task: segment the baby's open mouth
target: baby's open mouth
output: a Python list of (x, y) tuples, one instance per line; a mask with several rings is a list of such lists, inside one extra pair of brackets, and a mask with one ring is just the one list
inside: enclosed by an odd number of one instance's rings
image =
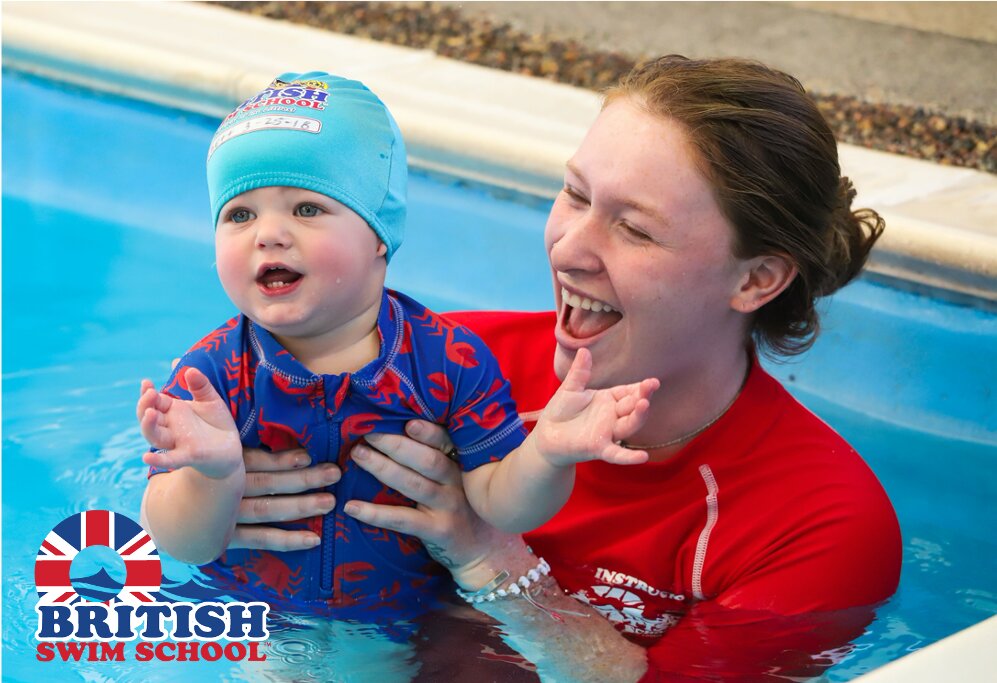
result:
[(269, 290), (277, 290), (292, 284), (301, 279), (302, 275), (292, 270), (282, 266), (270, 266), (262, 268), (256, 279), (257, 283)]
[(577, 339), (584, 339), (596, 336), (621, 320), (623, 315), (607, 303), (573, 294), (566, 289), (562, 288), (562, 298), (561, 325), (564, 330)]

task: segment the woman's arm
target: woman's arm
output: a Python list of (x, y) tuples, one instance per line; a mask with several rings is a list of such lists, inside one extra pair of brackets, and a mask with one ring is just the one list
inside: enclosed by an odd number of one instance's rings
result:
[[(464, 497), (458, 467), (441, 452), (447, 435), (440, 427), (422, 422), (410, 422), (406, 432), (423, 443), (393, 435), (368, 435), (367, 440), (390, 458), (367, 446), (356, 446), (353, 459), (376, 478), (417, 502), (416, 508), (377, 505), (361, 501), (349, 501), (344, 511), (362, 521), (419, 537), (437, 561), (449, 568), (459, 586), (470, 593), (478, 590), (506, 571), (510, 576), (495, 588), (507, 586), (540, 563), (518, 535), (504, 533), (486, 524), (474, 513)], [(644, 649), (626, 640), (594, 610), (563, 594), (554, 577), (546, 577), (530, 588), (532, 602), (521, 596), (473, 604), (502, 623), (517, 649), (539, 666), (544, 675), (575, 681), (637, 681), (647, 668)]]
[[(544, 611), (521, 598), (477, 604), (478, 608), (506, 625), (512, 645), (553, 677), (570, 680), (636, 681), (658, 681), (679, 682), (713, 680), (749, 682), (786, 680), (780, 675), (815, 676), (848, 652), (844, 645), (861, 634), (875, 613), (871, 606), (785, 617), (764, 608), (792, 580), (812, 584), (813, 566), (796, 572), (793, 565), (771, 575), (765, 585), (741, 583), (735, 590), (696, 605), (647, 650), (625, 640), (600, 613), (564, 594), (552, 578), (540, 582), (542, 589), (534, 598)], [(517, 535), (502, 533), (482, 523), (463, 499), (457, 467), (439, 451), (395, 436), (370, 436), (369, 440), (398, 459), (398, 465), (370, 448), (358, 447), (354, 452), (355, 460), (378, 477), (420, 502), (416, 509), (352, 501), (349, 507), (358, 518), (422, 537), (435, 558), (451, 570), (464, 590), (475, 591), (506, 569), (514, 579), (537, 566), (539, 561)], [(231, 546), (280, 550), (308, 548), (309, 532), (295, 532), (264, 526), (268, 523), (326, 511), (332, 504), (332, 495), (297, 493), (338, 481), (338, 471), (333, 465), (302, 469), (303, 450), (273, 455), (246, 449), (247, 491), (240, 513), (240, 525)], [(410, 435), (441, 447), (445, 433), (429, 423), (411, 423)], [(557, 612), (565, 621), (554, 620), (545, 610)]]

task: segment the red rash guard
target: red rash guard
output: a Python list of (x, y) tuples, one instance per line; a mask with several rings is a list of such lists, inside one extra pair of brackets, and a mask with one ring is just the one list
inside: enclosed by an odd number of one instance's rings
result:
[[(607, 616), (627, 637), (647, 647), (650, 670), (644, 680), (784, 680), (783, 675), (815, 675), (839, 658), (843, 651), (827, 652), (857, 637), (873, 616), (870, 606), (892, 595), (898, 584), (902, 548), (898, 523), (891, 504), (872, 471), (841, 437), (799, 403), (755, 361), (740, 397), (722, 418), (666, 462), (626, 467), (596, 461), (579, 464), (570, 501), (550, 522), (525, 536), (534, 551), (548, 560), (561, 587)], [(554, 313), (475, 312), (448, 315), (480, 335), (498, 358), (524, 421), (530, 429), (559, 383), (552, 370)]]

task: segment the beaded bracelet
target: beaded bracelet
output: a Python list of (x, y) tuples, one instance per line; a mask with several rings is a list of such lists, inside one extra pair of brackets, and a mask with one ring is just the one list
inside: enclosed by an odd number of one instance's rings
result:
[(483, 602), (529, 595), (524, 591), (539, 581), (541, 577), (549, 575), (551, 569), (549, 564), (541, 557), (536, 567), (527, 571), (525, 575), (518, 578), (506, 588), (499, 588), (510, 576), (509, 572), (504, 570), (479, 590), (472, 592), (467, 592), (457, 589), (458, 595), (471, 604)]

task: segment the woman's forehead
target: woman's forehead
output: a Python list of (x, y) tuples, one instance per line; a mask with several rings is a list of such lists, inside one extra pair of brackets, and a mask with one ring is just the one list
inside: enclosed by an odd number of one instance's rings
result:
[(664, 218), (686, 211), (718, 211), (712, 186), (700, 171), (697, 154), (683, 126), (676, 121), (649, 113), (626, 99), (611, 103), (601, 112), (573, 157), (567, 162), (567, 175), (604, 200), (637, 210), (648, 215)]

